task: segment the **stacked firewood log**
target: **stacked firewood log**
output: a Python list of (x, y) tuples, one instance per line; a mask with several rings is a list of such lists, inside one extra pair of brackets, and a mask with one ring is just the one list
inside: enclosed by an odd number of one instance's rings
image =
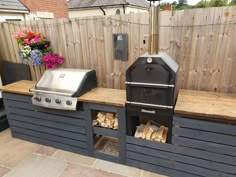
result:
[(109, 128), (117, 130), (118, 128), (118, 118), (117, 114), (108, 112), (98, 112), (98, 113), (95, 120), (93, 120), (93, 126), (100, 126), (102, 127)]
[(138, 138), (140, 138), (155, 141), (165, 143), (167, 139), (167, 136), (168, 128), (164, 126), (158, 126), (150, 123), (152, 122), (148, 121), (149, 122), (145, 125), (146, 124), (142, 124), (136, 127), (137, 128), (134, 136)]

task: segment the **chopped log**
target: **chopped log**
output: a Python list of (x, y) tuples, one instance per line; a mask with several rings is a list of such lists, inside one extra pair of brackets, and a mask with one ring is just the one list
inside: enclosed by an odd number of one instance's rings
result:
[(93, 121), (92, 125), (95, 126), (99, 126), (107, 128), (116, 129), (118, 129), (118, 118), (114, 116), (116, 116), (118, 115), (113, 113), (107, 112), (98, 112), (96, 119), (94, 120)]
[(167, 135), (168, 129), (167, 127), (163, 126), (158, 127), (158, 126), (154, 124), (152, 126), (150, 121), (148, 121), (148, 123), (146, 125), (142, 124), (136, 127), (136, 131), (134, 137), (139, 138), (141, 138), (154, 141), (165, 143), (167, 139)]
[(142, 124), (136, 127), (136, 131), (134, 136), (137, 138), (143, 138), (143, 133), (145, 126), (146, 125)]
[(118, 127), (118, 118), (115, 118), (114, 121), (114, 129), (116, 129), (117, 131)]

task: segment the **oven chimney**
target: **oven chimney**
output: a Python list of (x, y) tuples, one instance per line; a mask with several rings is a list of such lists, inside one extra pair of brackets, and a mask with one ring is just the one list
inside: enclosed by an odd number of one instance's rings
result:
[[(149, 19), (149, 38), (148, 53), (151, 54), (157, 54), (159, 50), (159, 20), (160, 4), (160, 0), (149, 0), (150, 2)], [(159, 4), (157, 5), (151, 4), (151, 2), (156, 2), (154, 1), (159, 1)]]

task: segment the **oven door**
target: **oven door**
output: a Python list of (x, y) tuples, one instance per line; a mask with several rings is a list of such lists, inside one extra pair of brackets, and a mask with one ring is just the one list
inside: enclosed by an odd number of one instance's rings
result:
[(156, 108), (171, 109), (173, 109), (172, 102), (172, 100), (170, 100), (172, 97), (173, 89), (175, 89), (171, 87), (165, 88), (158, 88), (148, 87), (142, 86), (144, 87), (138, 86), (132, 86), (130, 85), (126, 87), (127, 93), (127, 102), (125, 103), (135, 106), (139, 106)]

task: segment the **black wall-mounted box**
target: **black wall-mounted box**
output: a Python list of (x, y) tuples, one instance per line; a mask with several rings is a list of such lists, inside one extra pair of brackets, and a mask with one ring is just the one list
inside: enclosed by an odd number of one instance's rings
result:
[(113, 34), (114, 51), (114, 56), (115, 60), (122, 60), (124, 61), (128, 60), (128, 34), (126, 33), (115, 33), (117, 34)]

